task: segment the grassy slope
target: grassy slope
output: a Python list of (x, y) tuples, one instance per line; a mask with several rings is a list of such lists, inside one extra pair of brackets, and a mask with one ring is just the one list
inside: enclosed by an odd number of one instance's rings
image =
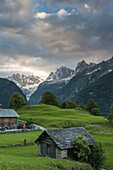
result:
[[(14, 147), (4, 148), (0, 149), (0, 169), (7, 170), (32, 170), (30, 169), (37, 170), (48, 170), (53, 169), (51, 170), (58, 169), (58, 168), (53, 167), (52, 168), (51, 163), (57, 163), (64, 166), (69, 167), (74, 167), (75, 169), (78, 167), (80, 167), (76, 170), (85, 169), (83, 170), (87, 169), (84, 167), (88, 167), (88, 170), (92, 170), (91, 166), (87, 164), (80, 163), (78, 162), (60, 159), (54, 159), (44, 158), (36, 157), (37, 153), (37, 146), (35, 145), (32, 146), (28, 146)], [(14, 134), (16, 138), (17, 135), (17, 141), (15, 137), (15, 142), (17, 143), (18, 142), (18, 138), (19, 136), (22, 137), (21, 134)], [(6, 138), (9, 139), (10, 139), (13, 137), (12, 134), (8, 134)], [(35, 133), (31, 132), (31, 134), (33, 133), (33, 137), (37, 138), (36, 137), (36, 136), (38, 133), (38, 131), (37, 130), (35, 135)], [(29, 138), (29, 134), (28, 135), (25, 136)], [(24, 133), (23, 136), (25, 135)], [(13, 140), (12, 143), (13, 145)], [(10, 143), (11, 145), (11, 142)]]
[(105, 151), (106, 160), (104, 166), (105, 169), (109, 170), (113, 170), (113, 135), (93, 135), (95, 138), (103, 144), (103, 147)]
[(0, 146), (5, 145), (9, 147), (10, 146), (13, 144), (23, 144), (24, 143), (24, 139), (26, 139), (26, 141), (30, 143), (30, 142), (34, 142), (36, 139), (42, 132), (43, 131), (39, 130), (37, 131), (27, 132), (23, 133), (11, 134), (0, 134)]
[(62, 121), (69, 120), (71, 120), (79, 122), (91, 122), (89, 123), (98, 122), (103, 122), (103, 117), (92, 116), (88, 113), (85, 110), (84, 113), (83, 113), (74, 109), (61, 109), (57, 107), (43, 104), (38, 105), (26, 106), (25, 106), (20, 109), (17, 111), (20, 116), (20, 119), (29, 120), (27, 119), (32, 118), (34, 122), (39, 124), (40, 125), (44, 126), (45, 128), (52, 127), (53, 124), (54, 126), (58, 124)]
[[(47, 128), (58, 127), (80, 126), (84, 126), (95, 138), (101, 142), (102, 142), (106, 152), (106, 161), (104, 165), (104, 168), (113, 170), (113, 165), (112, 161), (113, 155), (113, 142), (112, 144), (113, 138), (113, 127), (109, 126), (106, 122), (103, 117), (100, 117), (92, 116), (88, 113), (84, 111), (77, 111), (73, 109), (67, 109), (69, 110), (62, 109), (56, 108), (58, 107), (43, 105), (35, 105), (33, 106), (25, 106), (20, 109), (17, 111), (19, 114), (21, 119), (27, 120), (27, 119), (31, 118), (37, 123)], [(62, 164), (66, 164), (69, 168), (71, 165), (76, 166), (77, 162), (71, 162), (66, 160), (62, 160), (42, 158), (36, 158), (35, 155), (37, 154), (37, 150), (36, 145), (32, 146), (28, 146), (12, 148), (6, 148), (0, 149), (0, 159), (2, 163), (2, 166), (7, 166), (7, 163), (11, 166), (15, 161), (16, 167), (21, 166), (17, 169), (24, 167), (23, 169), (28, 169), (28, 167), (32, 168), (39, 167), (39, 169), (50, 169), (50, 165), (47, 164), (50, 162), (56, 162), (60, 161)], [(9, 145), (13, 144), (14, 143), (23, 143), (23, 139), (27, 139), (28, 143), (33, 141), (40, 135), (41, 131), (34, 131), (32, 132), (16, 134), (6, 134), (0, 135), (0, 145), (4, 144)], [(6, 164), (5, 159), (8, 159)], [(83, 165), (79, 165), (79, 167), (81, 166), (85, 166)]]
[(85, 127), (88, 131), (90, 133), (98, 140), (101, 142), (102, 142), (106, 152), (106, 159), (105, 163), (104, 168), (109, 169), (113, 169), (113, 164), (111, 159), (113, 158), (113, 150), (112, 152), (113, 144), (112, 142), (113, 138), (113, 127), (110, 126), (103, 117), (93, 116), (88, 113), (85, 111), (79, 111), (72, 109), (60, 109), (54, 106), (52, 106), (41, 104), (42, 105), (25, 106), (22, 108), (18, 110), (18, 112), (20, 115), (20, 119), (24, 119), (26, 120), (30, 118), (30, 117), (37, 123), (47, 128), (58, 127), (80, 126), (81, 126)]

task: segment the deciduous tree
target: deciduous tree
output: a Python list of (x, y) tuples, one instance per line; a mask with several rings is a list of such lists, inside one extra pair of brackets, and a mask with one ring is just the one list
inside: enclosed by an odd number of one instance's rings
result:
[(43, 92), (45, 93), (42, 95), (40, 103), (49, 104), (50, 105), (54, 105), (59, 107), (60, 105), (60, 104), (55, 95), (49, 91), (45, 91), (47, 92)]
[(98, 108), (99, 110), (99, 108), (95, 101), (93, 100), (95, 99), (90, 99), (87, 104), (86, 106), (88, 111), (91, 113), (91, 110), (94, 108)]
[(94, 168), (98, 169), (96, 168), (101, 168), (104, 162), (105, 158), (104, 151), (102, 147), (101, 143), (99, 143), (99, 142), (95, 140), (93, 145), (91, 146), (89, 146), (87, 141), (83, 139), (83, 136), (79, 136), (79, 137), (75, 139), (72, 143), (73, 147), (74, 147), (73, 149), (74, 155), (75, 153), (75, 158), (76, 160), (88, 163), (90, 163)]
[(17, 109), (24, 105), (27, 105), (27, 103), (23, 97), (17, 92), (15, 92), (11, 97), (9, 103), (9, 107), (15, 109)]

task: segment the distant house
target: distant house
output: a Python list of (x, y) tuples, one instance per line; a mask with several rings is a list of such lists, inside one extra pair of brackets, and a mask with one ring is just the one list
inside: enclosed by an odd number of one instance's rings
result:
[(17, 117), (19, 117), (19, 116), (16, 112), (15, 110), (11, 109), (0, 109), (0, 127), (3, 128), (7, 129), (12, 128), (16, 128), (17, 122)]
[(89, 145), (93, 145), (95, 138), (88, 133), (85, 128), (81, 127), (77, 127), (75, 128), (54, 129), (50, 129), (43, 132), (35, 142), (38, 146), (38, 156), (48, 157), (55, 158), (68, 158), (73, 159), (73, 145), (72, 147), (71, 142), (75, 139), (80, 136), (83, 136), (86, 141), (87, 141)]

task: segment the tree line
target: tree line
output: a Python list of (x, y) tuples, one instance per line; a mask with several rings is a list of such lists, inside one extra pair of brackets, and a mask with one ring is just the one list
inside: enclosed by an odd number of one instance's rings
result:
[[(80, 104), (75, 103), (75, 102), (70, 100), (64, 101), (63, 101), (61, 105), (60, 103), (54, 93), (53, 93), (49, 91), (45, 91), (42, 96), (40, 101), (40, 105), (42, 103), (49, 105), (53, 105), (58, 107), (62, 109), (74, 109), (81, 108), (88, 111), (91, 114), (96, 116), (100, 116), (101, 114), (100, 110), (94, 99), (90, 99), (86, 105)], [(15, 92), (11, 97), (9, 103), (9, 107), (15, 109), (17, 109), (23, 106), (28, 104), (26, 100), (17, 92)], [(111, 124), (113, 123), (113, 103), (110, 108), (110, 113), (107, 113), (108, 116), (107, 117), (108, 122)]]

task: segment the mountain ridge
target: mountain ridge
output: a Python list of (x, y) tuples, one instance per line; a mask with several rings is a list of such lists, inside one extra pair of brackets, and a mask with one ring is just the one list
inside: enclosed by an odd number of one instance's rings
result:
[(74, 70), (68, 68), (63, 66), (60, 67), (60, 68), (55, 71), (57, 72), (51, 72), (47, 78), (46, 81), (55, 81), (53, 82), (59, 81), (63, 79), (69, 78), (73, 76), (75, 74)]
[(9, 79), (4, 78), (0, 78), (0, 104), (1, 104), (3, 108), (8, 108), (9, 107), (8, 103), (9, 103), (10, 98), (14, 92), (18, 92), (21, 96), (23, 96), (26, 101), (26, 98), (24, 94), (20, 88), (13, 82), (8, 80)]
[[(41, 84), (32, 96), (31, 95), (30, 102), (31, 104), (35, 104), (39, 102), (41, 98), (41, 96), (44, 92), (48, 90), (54, 93), (57, 97), (60, 102), (62, 102), (66, 100), (75, 100), (82, 90), (86, 89), (92, 84), (99, 80), (99, 79), (105, 75), (106, 75), (113, 71), (113, 56), (112, 58), (106, 61), (103, 61), (97, 64), (93, 63), (88, 64), (84, 61), (79, 62), (75, 70), (75, 74), (71, 77), (69, 78), (67, 82), (63, 79), (59, 81), (55, 82), (54, 81), (50, 82), (46, 81)], [(86, 67), (81, 67), (81, 65), (83, 65)], [(78, 72), (76, 71), (79, 70)], [(64, 83), (61, 83), (62, 82)]]
[(23, 74), (21, 76), (18, 72), (17, 74), (13, 74), (13, 75), (6, 78), (11, 81), (13, 81), (20, 89), (21, 87), (21, 89), (26, 96), (26, 97), (28, 101), (31, 95), (32, 95), (39, 85), (39, 84), (43, 82), (44, 80), (39, 77), (40, 76), (29, 75), (27, 76)]

